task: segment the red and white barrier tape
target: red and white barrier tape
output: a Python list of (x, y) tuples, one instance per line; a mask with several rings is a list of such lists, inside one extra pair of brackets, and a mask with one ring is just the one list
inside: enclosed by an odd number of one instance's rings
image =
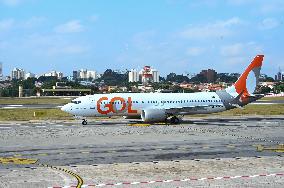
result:
[[(166, 180), (157, 180), (149, 181), (133, 182), (129, 182), (111, 183), (91, 184), (89, 185), (82, 185), (82, 188), (89, 187), (98, 187), (111, 186), (130, 185), (144, 184), (163, 183), (181, 182), (196, 181), (212, 180), (231, 179), (238, 179), (245, 178), (243, 179), (260, 177), (281, 176), (284, 176), (284, 173), (274, 173), (270, 174), (264, 174), (252, 175), (234, 176), (213, 177), (199, 178), (188, 178), (184, 179)], [(76, 186), (67, 186), (59, 187), (61, 186), (58, 186), (54, 187), (48, 187), (51, 188), (76, 188)]]

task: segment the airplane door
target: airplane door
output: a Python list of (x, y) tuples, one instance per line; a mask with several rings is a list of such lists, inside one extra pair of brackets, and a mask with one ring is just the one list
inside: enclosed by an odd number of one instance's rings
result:
[(156, 104), (155, 102), (155, 106), (159, 106), (160, 104), (160, 102), (158, 100)]

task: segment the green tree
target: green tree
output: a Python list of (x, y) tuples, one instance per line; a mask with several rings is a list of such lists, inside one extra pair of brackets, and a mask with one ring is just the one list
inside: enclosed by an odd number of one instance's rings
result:
[(178, 75), (174, 73), (170, 73), (168, 76), (167, 74), (166, 81), (172, 82), (176, 82), (180, 83), (184, 82), (188, 82), (190, 81), (188, 77), (183, 75)]
[(270, 93), (271, 92), (271, 88), (266, 86), (260, 88), (260, 93), (263, 94)]

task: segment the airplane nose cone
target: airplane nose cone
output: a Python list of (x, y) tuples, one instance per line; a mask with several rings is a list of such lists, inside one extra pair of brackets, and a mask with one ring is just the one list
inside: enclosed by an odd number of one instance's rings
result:
[(62, 108), (61, 106), (61, 110), (65, 112), (69, 112), (68, 108), (69, 109), (68, 105), (69, 106), (67, 103), (66, 106), (65, 104)]

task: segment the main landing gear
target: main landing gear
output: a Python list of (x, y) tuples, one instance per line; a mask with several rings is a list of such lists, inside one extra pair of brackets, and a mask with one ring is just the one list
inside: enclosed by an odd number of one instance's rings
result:
[(87, 125), (88, 124), (86, 119), (83, 119), (82, 124), (83, 125)]
[(170, 118), (170, 122), (173, 124), (179, 124), (180, 123), (180, 119), (178, 117), (174, 116)]

